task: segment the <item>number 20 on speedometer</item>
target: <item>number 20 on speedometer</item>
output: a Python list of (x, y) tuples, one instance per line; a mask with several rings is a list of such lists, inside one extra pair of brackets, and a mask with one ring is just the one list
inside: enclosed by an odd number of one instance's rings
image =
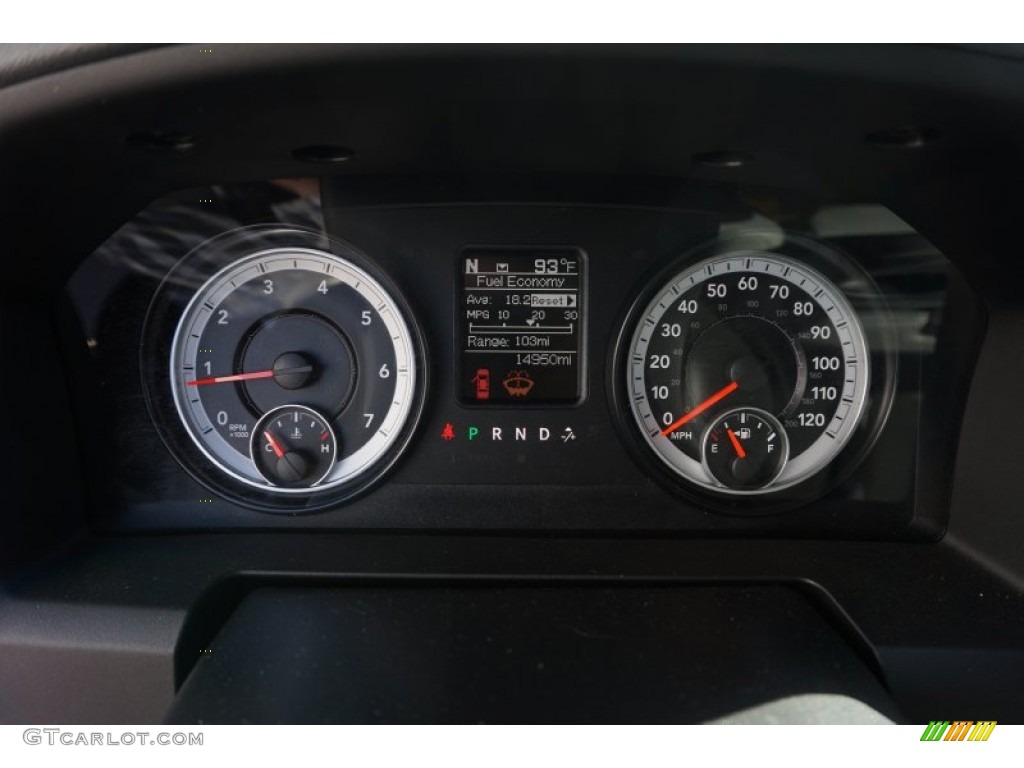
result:
[(870, 375), (870, 356), (861, 322), (841, 290), (820, 272), (789, 257), (763, 252), (736, 252), (710, 258), (682, 271), (660, 286), (639, 315), (629, 343), (625, 374), (629, 405), (644, 442), (673, 473), (701, 489), (721, 494), (744, 495), (764, 494), (795, 486), (825, 468), (847, 444), (865, 409)]

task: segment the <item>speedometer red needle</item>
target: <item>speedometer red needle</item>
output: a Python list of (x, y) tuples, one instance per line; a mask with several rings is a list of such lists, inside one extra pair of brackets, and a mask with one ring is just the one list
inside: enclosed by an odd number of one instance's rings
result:
[(186, 383), (189, 386), (196, 386), (220, 383), (233, 382), (249, 380), (271, 378), (275, 376), (273, 369), (255, 372), (225, 376), (211, 377), (193, 380)]
[(733, 430), (728, 429), (727, 432), (731, 442), (737, 454), (739, 459), (744, 459), (746, 456), (746, 452)]
[(272, 448), (278, 458), (284, 458), (285, 452), (269, 431), (264, 431), (264, 434)]
[(733, 381), (709, 397), (704, 401), (692, 409), (662, 431), (661, 435), (666, 436), (696, 417), (715, 404), (736, 390), (739, 386), (737, 382)]

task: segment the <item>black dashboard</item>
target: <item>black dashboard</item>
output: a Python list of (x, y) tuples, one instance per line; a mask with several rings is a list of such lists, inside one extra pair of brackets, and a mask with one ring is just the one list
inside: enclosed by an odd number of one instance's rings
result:
[(945, 524), (946, 508), (918, 504), (919, 496), (941, 497), (953, 454), (922, 446), (951, 443), (958, 422), (934, 417), (965, 398), (967, 380), (940, 376), (942, 367), (970, 368), (984, 316), (959, 273), (931, 244), (883, 207), (826, 205), (765, 188), (739, 191), (716, 184), (687, 183), (688, 200), (626, 205), (418, 202), (397, 206), (359, 197), (358, 181), (296, 179), (184, 191), (151, 204), (82, 263), (69, 284), (71, 318), (65, 345), (83, 358), (80, 393), (88, 474), (99, 480), (101, 522), (112, 530), (212, 527), (747, 531), (933, 539)]
[[(770, 718), (807, 720), (779, 702), (827, 692), (871, 710), (821, 708), (811, 721), (929, 720), (935, 706), (1002, 721), (1019, 718), (1024, 661), (1015, 402), (1021, 328), (1014, 260), (1020, 61), (1014, 48), (713, 46), (525, 47), (223, 46), (201, 58), (191, 46), (113, 47), (68, 59), (0, 86), (0, 164), (8, 278), (0, 289), (8, 412), (0, 622), (0, 682), (22, 692), (0, 703), (0, 722), (709, 721), (782, 705)], [(672, 669), (673, 647), (693, 663)]]

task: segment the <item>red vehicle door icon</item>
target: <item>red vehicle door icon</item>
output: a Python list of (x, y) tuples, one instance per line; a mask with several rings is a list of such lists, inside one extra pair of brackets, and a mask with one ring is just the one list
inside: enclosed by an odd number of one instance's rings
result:
[(476, 386), (475, 396), (477, 400), (488, 400), (490, 396), (490, 374), (489, 369), (481, 368), (476, 371), (476, 376), (471, 380)]

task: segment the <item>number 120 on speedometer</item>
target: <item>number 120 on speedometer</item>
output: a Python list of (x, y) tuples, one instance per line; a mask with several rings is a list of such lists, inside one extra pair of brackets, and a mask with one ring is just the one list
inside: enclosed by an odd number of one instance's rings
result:
[(842, 291), (819, 272), (788, 257), (762, 252), (739, 252), (707, 259), (672, 277), (658, 289), (643, 311), (632, 334), (626, 368), (627, 390), (632, 414), (645, 442), (674, 473), (705, 489), (724, 494), (759, 494), (791, 487), (825, 468), (849, 440), (864, 410), (869, 380), (869, 352), (861, 323)]

